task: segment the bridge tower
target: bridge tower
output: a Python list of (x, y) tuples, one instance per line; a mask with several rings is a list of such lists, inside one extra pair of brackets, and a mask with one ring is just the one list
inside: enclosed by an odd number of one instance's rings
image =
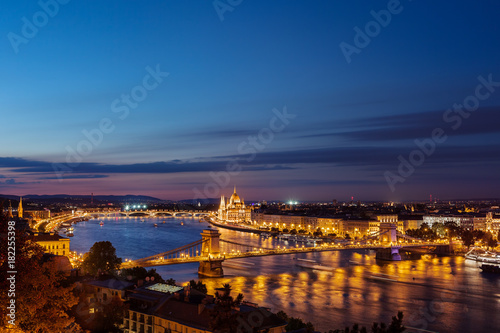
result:
[(402, 260), (399, 250), (402, 246), (397, 246), (397, 225), (392, 223), (380, 223), (379, 227), (380, 231), (379, 241), (385, 245), (391, 245), (391, 248), (386, 248), (378, 249), (376, 255), (377, 259), (387, 260), (398, 261)]
[(390, 223), (380, 223), (379, 227), (380, 231), (379, 241), (384, 244), (390, 244), (388, 243), (397, 244), (397, 228), (396, 224)]
[(201, 233), (202, 239), (202, 252), (200, 256), (207, 257), (207, 260), (200, 261), (199, 264), (198, 274), (203, 277), (223, 277), (223, 272), (222, 263), (225, 259), (220, 254), (219, 238), (221, 234), (216, 230), (206, 229)]

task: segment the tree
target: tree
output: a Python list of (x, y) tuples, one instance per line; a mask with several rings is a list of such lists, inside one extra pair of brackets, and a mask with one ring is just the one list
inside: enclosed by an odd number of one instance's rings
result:
[(313, 235), (316, 237), (321, 237), (323, 234), (322, 230), (318, 227), (316, 230), (317, 231), (314, 231)]
[(462, 228), (459, 227), (456, 222), (451, 221), (449, 222), (445, 222), (444, 225), (445, 227), (448, 231), (448, 236), (451, 237), (456, 237), (460, 235), (461, 231)]
[(288, 331), (292, 331), (299, 330), (305, 328), (306, 333), (310, 333), (314, 332), (314, 327), (312, 323), (310, 322), (304, 323), (302, 319), (293, 317), (289, 317), (284, 311), (279, 311), (276, 315), (278, 316), (277, 317), (287, 322), (288, 323), (285, 329), (288, 333)]
[(493, 238), (495, 237), (489, 231), (484, 234), (483, 239), (484, 243), (489, 247), (487, 248), (493, 248), (497, 246), (498, 244), (497, 240)]
[[(406, 328), (402, 325), (403, 319), (403, 314), (400, 310), (397, 315), (392, 317), (392, 323), (388, 326), (384, 323), (373, 323), (370, 333), (401, 333), (405, 332)], [(360, 328), (358, 324), (354, 324), (352, 328), (347, 327), (343, 330), (331, 330), (327, 333), (368, 333), (367, 329), (364, 327)]]
[(176, 285), (176, 281), (174, 279), (170, 278), (164, 282), (166, 283), (166, 284), (174, 286)]
[(207, 294), (207, 289), (206, 285), (199, 281), (197, 283), (193, 280), (190, 280), (189, 284), (191, 288), (196, 290), (205, 294)]
[(466, 230), (462, 232), (462, 236), (461, 236), (463, 244), (469, 249), (471, 245), (473, 245), (475, 241), (474, 240), (474, 236), (472, 232), (468, 230)]
[(154, 277), (153, 281), (160, 283), (164, 283), (164, 281), (160, 274), (155, 271), (157, 270), (153, 268), (148, 270), (147, 270), (143, 267), (135, 266), (137, 267), (122, 269), (119, 275), (121, 277), (120, 278), (132, 281), (145, 280), (148, 276), (150, 279)]
[[(128, 305), (125, 303), (116, 295), (108, 299), (102, 303), (89, 302), (86, 294), (83, 291), (80, 296), (80, 301), (78, 305), (74, 310), (74, 313), (77, 318), (78, 322), (84, 330), (88, 330), (92, 332), (100, 332), (104, 333), (115, 332), (121, 332), (119, 327), (123, 322), (123, 317), (125, 312), (128, 311)], [(90, 308), (94, 309), (93, 313), (89, 313)]]
[(126, 305), (117, 297), (119, 296), (113, 296), (111, 300), (103, 305), (102, 311), (97, 312), (98, 317), (96, 322), (100, 324), (101, 331), (106, 333), (113, 332), (123, 332), (119, 327), (123, 322), (124, 313), (128, 310)]
[[(7, 313), (7, 306), (11, 299), (15, 299), (16, 312), (15, 317), (16, 328), (26, 332), (64, 332), (66, 327), (75, 322), (69, 314), (72, 307), (77, 304), (77, 298), (72, 294), (73, 286), (66, 286), (66, 278), (63, 273), (57, 270), (54, 262), (50, 260), (44, 260), (43, 249), (33, 241), (31, 236), (13, 228), (9, 230), (8, 222), (0, 207), (0, 234), (7, 234), (7, 239), (0, 240), (0, 250), (2, 255), (8, 253), (8, 246), (12, 246), (11, 242), (15, 242), (15, 262), (13, 267), (5, 257), (0, 257), (2, 274), (0, 284), (0, 328), (9, 327)], [(15, 298), (9, 297), (10, 283), (8, 279), (14, 274), (6, 273), (15, 269)], [(14, 234), (8, 232), (16, 232)]]
[[(237, 320), (239, 313), (233, 310), (241, 305), (244, 296), (240, 293), (235, 299), (230, 295), (231, 287), (229, 284), (224, 284), (215, 294), (215, 299), (214, 306), (210, 313), (211, 320), (210, 325), (211, 329), (221, 332), (235, 332), (239, 322)], [(218, 292), (222, 290), (222, 294)]]
[(89, 252), (84, 255), (84, 259), (82, 265), (82, 269), (92, 275), (97, 275), (100, 273), (104, 273), (106, 272), (111, 273), (118, 269), (122, 262), (122, 259), (116, 256), (116, 250), (113, 246), (110, 241), (102, 241), (100, 242), (96, 242), (91, 248)]

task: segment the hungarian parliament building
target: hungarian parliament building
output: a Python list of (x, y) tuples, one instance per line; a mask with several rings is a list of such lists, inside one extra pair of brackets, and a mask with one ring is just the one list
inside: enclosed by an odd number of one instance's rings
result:
[(227, 203), (224, 196), (221, 196), (221, 200), (220, 205), (218, 212), (218, 219), (229, 222), (251, 222), (252, 207), (247, 207), (244, 202), (244, 200), (240, 198), (236, 192), (236, 188), (234, 188), (234, 192), (229, 199)]

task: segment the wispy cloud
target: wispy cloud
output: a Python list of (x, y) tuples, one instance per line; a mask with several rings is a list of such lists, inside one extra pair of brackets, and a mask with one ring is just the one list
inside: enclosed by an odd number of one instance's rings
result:
[[(121, 164), (83, 163), (74, 168), (73, 172), (64, 176), (73, 179), (89, 179), (104, 178), (111, 174), (135, 174), (139, 173), (158, 174), (163, 174), (216, 171), (225, 170), (228, 161), (233, 160), (241, 161), (245, 166), (243, 171), (289, 170), (298, 168), (302, 165), (309, 165), (354, 166), (375, 169), (393, 165), (399, 153), (404, 152), (405, 146), (396, 153), (393, 147), (366, 147), (335, 147), (261, 152), (252, 162), (246, 162), (248, 155), (225, 155), (185, 160), (176, 160), (145, 163)], [(426, 165), (434, 167), (441, 165), (448, 166), (462, 164), (500, 163), (500, 146), (494, 145), (472, 145), (470, 146), (452, 146), (442, 147), (438, 153), (430, 159)], [(53, 168), (52, 163), (41, 161), (18, 158), (0, 157), (0, 167), (8, 169), (12, 172), (23, 173), (41, 173), (43, 177), (38, 179), (56, 179)], [(408, 152), (414, 147), (408, 146)]]
[[(403, 140), (411, 140), (429, 135), (435, 127), (450, 128), (454, 122), (446, 122), (443, 118), (443, 110), (414, 113), (373, 117), (369, 117), (340, 122), (336, 124), (329, 124), (319, 131), (321, 133), (302, 134), (297, 137), (303, 138), (342, 138), (355, 141), (364, 142), (394, 141)], [(500, 107), (486, 107), (480, 108), (463, 121), (463, 123), (459, 130), (449, 134), (462, 136), (469, 135), (496, 133), (500, 133)]]

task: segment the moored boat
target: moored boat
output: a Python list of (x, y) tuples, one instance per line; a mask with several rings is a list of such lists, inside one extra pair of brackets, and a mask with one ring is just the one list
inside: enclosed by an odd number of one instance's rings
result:
[(485, 262), (489, 263), (500, 264), (500, 256), (498, 253), (485, 251), (481, 249), (474, 248), (465, 254), (465, 258), (469, 260), (473, 260), (479, 262)]
[(500, 266), (496, 265), (488, 264), (482, 264), (480, 267), (483, 272), (489, 273), (493, 273), (500, 274)]

